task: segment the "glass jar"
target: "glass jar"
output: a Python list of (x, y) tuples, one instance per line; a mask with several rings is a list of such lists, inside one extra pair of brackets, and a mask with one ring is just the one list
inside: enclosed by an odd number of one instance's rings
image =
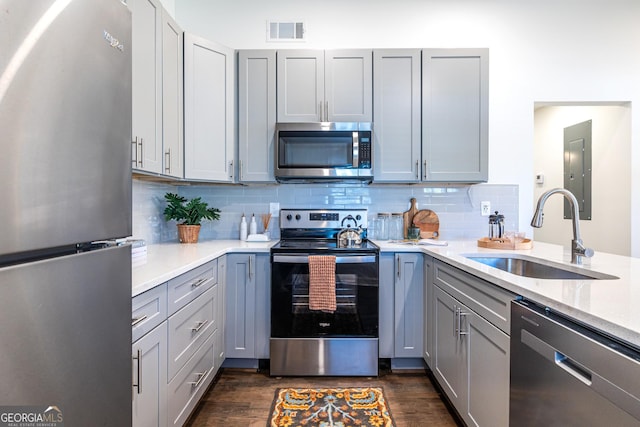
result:
[(388, 213), (379, 213), (377, 218), (376, 225), (376, 231), (375, 233), (377, 240), (389, 240), (389, 232), (388, 225), (390, 214)]
[(394, 213), (390, 215), (388, 230), (389, 228), (389, 239), (394, 240), (404, 240), (404, 226), (403, 215), (400, 213)]

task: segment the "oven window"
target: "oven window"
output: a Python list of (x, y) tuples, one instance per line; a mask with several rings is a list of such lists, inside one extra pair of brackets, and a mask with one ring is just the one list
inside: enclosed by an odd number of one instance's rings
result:
[(331, 313), (309, 310), (309, 278), (308, 263), (272, 263), (272, 288), (271, 333), (272, 337), (288, 338), (305, 337), (378, 337), (378, 262), (370, 263), (336, 264), (336, 311)]
[(279, 168), (320, 168), (351, 167), (353, 163), (353, 139), (352, 132), (324, 132), (301, 131), (297, 132), (280, 132), (279, 143)]

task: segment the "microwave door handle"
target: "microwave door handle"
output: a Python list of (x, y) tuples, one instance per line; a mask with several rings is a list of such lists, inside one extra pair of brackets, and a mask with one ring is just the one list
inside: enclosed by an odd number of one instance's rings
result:
[(359, 136), (358, 132), (353, 132), (352, 135), (353, 158), (352, 164), (353, 168), (358, 168), (359, 166)]

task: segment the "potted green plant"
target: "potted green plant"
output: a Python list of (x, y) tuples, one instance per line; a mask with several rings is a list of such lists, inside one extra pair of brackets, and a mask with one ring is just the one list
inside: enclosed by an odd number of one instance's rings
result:
[(200, 196), (190, 200), (173, 193), (166, 193), (164, 196), (168, 204), (164, 210), (164, 216), (166, 221), (175, 220), (179, 222), (177, 223), (179, 241), (182, 243), (197, 243), (202, 220), (218, 220), (220, 215), (220, 210), (216, 208), (209, 208), (207, 203), (202, 201)]

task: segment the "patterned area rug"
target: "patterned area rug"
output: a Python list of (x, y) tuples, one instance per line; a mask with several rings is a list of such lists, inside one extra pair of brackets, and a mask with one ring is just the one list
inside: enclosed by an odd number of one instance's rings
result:
[(276, 390), (271, 412), (271, 418), (267, 427), (345, 427), (349, 426), (370, 427), (395, 427), (389, 408), (381, 388), (373, 387), (364, 387), (360, 388), (281, 388)]

